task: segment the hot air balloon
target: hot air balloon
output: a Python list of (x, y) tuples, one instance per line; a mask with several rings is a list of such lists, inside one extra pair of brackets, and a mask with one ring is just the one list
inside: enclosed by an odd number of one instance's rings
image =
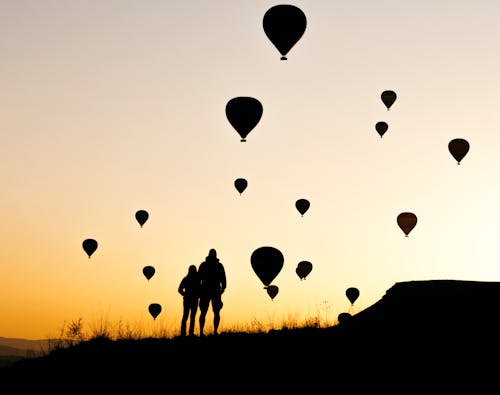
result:
[(296, 273), (299, 277), (303, 281), (311, 271), (312, 269), (312, 263), (308, 261), (302, 261), (300, 262), (299, 262), (296, 268)]
[(338, 319), (339, 323), (343, 323), (352, 318), (351, 314), (346, 312), (345, 312), (338, 314)]
[(155, 268), (152, 266), (145, 266), (142, 271), (143, 271), (144, 276), (146, 277), (148, 281), (152, 278), (155, 273)]
[(351, 287), (347, 289), (345, 293), (348, 299), (353, 305), (359, 296), (360, 293), (358, 289), (354, 287)]
[(417, 218), (415, 214), (410, 212), (403, 212), (398, 215), (397, 219), (397, 223), (401, 229), (402, 229), (406, 236), (407, 237), (409, 236), (408, 235), (415, 226), (417, 222)]
[(380, 135), (381, 139), (388, 129), (388, 125), (386, 122), (382, 121), (376, 123), (375, 128), (377, 132)]
[(142, 227), (149, 217), (149, 215), (147, 211), (144, 210), (140, 210), (135, 213), (135, 217), (137, 221), (140, 225), (142, 229)]
[(241, 142), (246, 142), (246, 137), (255, 127), (261, 119), (263, 112), (263, 107), (260, 101), (252, 97), (237, 97), (230, 99), (226, 105), (225, 111), (228, 121), (241, 137)]
[(256, 248), (251, 256), (251, 265), (255, 273), (265, 286), (267, 288), (279, 273), (283, 267), (284, 261), (284, 256), (278, 249), (268, 246)]
[(162, 310), (162, 308), (160, 304), (156, 303), (151, 303), (148, 308), (149, 312), (155, 320)]
[(283, 4), (274, 6), (267, 10), (263, 18), (263, 27), (266, 35), (273, 45), (277, 48), (281, 55), (281, 60), (287, 60), (286, 55), (304, 34), (306, 28), (307, 22), (306, 16), (302, 10), (295, 6), (286, 4)]
[(91, 255), (95, 252), (98, 246), (98, 244), (96, 240), (92, 239), (85, 239), (82, 244), (84, 250), (87, 254), (90, 260)]
[(383, 91), (381, 95), (381, 99), (384, 104), (387, 108), (388, 111), (390, 108), (394, 103), (397, 97), (396, 93), (394, 91), (390, 90), (385, 90), (387, 91)]
[(238, 178), (234, 181), (234, 185), (237, 190), (240, 194), (241, 195), (243, 191), (247, 188), (248, 183), (246, 179), (242, 178)]
[(450, 152), (457, 162), (459, 166), (460, 162), (465, 156), (468, 153), (470, 146), (468, 141), (464, 139), (460, 138), (456, 138), (456, 139), (451, 140), (448, 145), (449, 152)]
[(266, 289), (268, 294), (271, 298), (273, 300), (277, 294), (278, 294), (279, 290), (278, 286), (274, 285), (269, 285)]
[(298, 210), (302, 217), (306, 212), (307, 212), (310, 206), (310, 202), (306, 199), (298, 199), (295, 204), (296, 209)]

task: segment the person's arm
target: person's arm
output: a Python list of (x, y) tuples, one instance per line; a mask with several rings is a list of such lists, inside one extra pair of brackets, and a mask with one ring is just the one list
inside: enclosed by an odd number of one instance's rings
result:
[(221, 287), (221, 293), (223, 293), (225, 291), (227, 283), (226, 282), (226, 276), (224, 267), (221, 263), (221, 279), (220, 283)]
[(185, 284), (185, 279), (183, 279), (180, 284), (178, 288), (178, 291), (183, 297), (185, 293), (185, 289), (184, 282)]

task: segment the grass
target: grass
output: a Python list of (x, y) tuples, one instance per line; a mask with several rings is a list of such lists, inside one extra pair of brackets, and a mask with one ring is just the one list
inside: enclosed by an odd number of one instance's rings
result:
[[(122, 392), (161, 393), (178, 390), (190, 393), (204, 393), (214, 390), (220, 394), (249, 393), (275, 394), (329, 392), (344, 393), (397, 394), (500, 394), (500, 385), (496, 379), (498, 367), (490, 358), (500, 352), (500, 321), (494, 311), (500, 304), (500, 289), (499, 285), (456, 284), (427, 282), (420, 284), (411, 283), (395, 285), (380, 302), (363, 311), (348, 325), (329, 322), (326, 302), (310, 317), (302, 318), (294, 313), (284, 319), (252, 320), (246, 325), (229, 325), (221, 322), (221, 336), (193, 337), (181, 338), (178, 334), (180, 322), (157, 321), (152, 325), (132, 324), (121, 320), (115, 323), (102, 317), (89, 324), (79, 318), (64, 324), (59, 341), (61, 348), (51, 351), (47, 357), (25, 360), (0, 370), (0, 382), (13, 385), (13, 393), (19, 393), (20, 382), (25, 393), (67, 394), (77, 382), (79, 390), (90, 393), (118, 393)], [(473, 320), (465, 315), (473, 310)], [(358, 315), (353, 307), (349, 312)]]
[[(28, 349), (24, 356), (3, 356), (0, 360), (0, 367), (9, 365), (21, 359), (45, 356), (56, 350), (70, 347), (94, 340), (108, 340), (117, 341), (121, 340), (136, 341), (151, 339), (171, 339), (180, 337), (180, 322), (166, 321), (160, 317), (153, 321), (149, 319), (145, 322), (131, 322), (123, 319), (113, 322), (105, 315), (95, 317), (90, 321), (85, 321), (83, 317), (79, 317), (72, 320), (63, 322), (57, 336), (47, 340), (47, 344), (36, 351)], [(283, 331), (306, 328), (326, 328), (338, 324), (338, 319), (331, 320), (329, 316), (330, 305), (327, 301), (323, 301), (310, 316), (304, 318), (297, 313), (290, 313), (284, 318), (279, 319), (275, 316), (270, 316), (263, 321), (255, 318), (244, 324), (238, 323), (224, 324), (223, 316), (219, 330), (219, 334), (262, 334), (270, 332)], [(208, 314), (206, 324), (206, 333), (210, 334), (214, 328)], [(195, 334), (198, 334), (198, 320), (195, 328)]]
[[(141, 322), (129, 322), (122, 319), (112, 323), (106, 316), (102, 316), (89, 323), (84, 323), (83, 316), (67, 322), (63, 322), (59, 332), (59, 336), (54, 340), (50, 340), (48, 348), (44, 353), (48, 355), (53, 349), (71, 347), (85, 341), (97, 339), (120, 340), (140, 340), (153, 338), (162, 339), (170, 339), (180, 336), (180, 325), (169, 324), (158, 319), (152, 324), (145, 324)], [(264, 321), (253, 318), (247, 325), (238, 323), (225, 326), (222, 320), (219, 329), (219, 333), (243, 333), (247, 334), (258, 333), (266, 333), (270, 331), (288, 330), (306, 328), (324, 328), (338, 324), (337, 320), (328, 320), (328, 305), (325, 301), (317, 310), (316, 314), (302, 319), (296, 314), (290, 314), (285, 318), (278, 321), (275, 317), (270, 317)], [(214, 329), (207, 316), (206, 330), (208, 334)], [(198, 329), (198, 321), (195, 328)]]

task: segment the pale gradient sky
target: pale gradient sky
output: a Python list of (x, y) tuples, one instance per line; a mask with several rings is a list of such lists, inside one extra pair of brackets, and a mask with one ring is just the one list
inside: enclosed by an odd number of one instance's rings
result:
[[(344, 291), (352, 285), (360, 290), (356, 311), (376, 303), (395, 282), (428, 279), (500, 280), (500, 253), (497, 230), (500, 223), (499, 151), (500, 145), (500, 3), (496, 1), (346, 1), (322, 0), (292, 2), (304, 11), (309, 25), (284, 62), (263, 31), (262, 18), (267, 9), (280, 2), (251, 0), (37, 1), (15, 0), (0, 3), (0, 101), (1, 165), (0, 336), (34, 338), (56, 337), (63, 323), (82, 317), (86, 324), (94, 325), (103, 319), (151, 328), (161, 325), (178, 334), (183, 301), (176, 289), (190, 264), (199, 264), (214, 247), (227, 271), (228, 286), (223, 298), (221, 329), (322, 315), (332, 321), (350, 307)], [(254, 96), (264, 105), (262, 119), (243, 144), (225, 116), (226, 101), (237, 96)], [(284, 267), (273, 283), (281, 291), (272, 301), (250, 266), (250, 254), (263, 244), (278, 247), (285, 257)], [(456, 137), (468, 139), (471, 149), (459, 167), (448, 152), (448, 142)], [(419, 222), (407, 238), (397, 226), (396, 217), (402, 211), (414, 211)], [(313, 271), (301, 282), (294, 270), (301, 260), (312, 261)], [(399, 98), (388, 112), (379, 95), (388, 88), (397, 92)], [(85, 238), (95, 238), (100, 246), (90, 260), (80, 245)], [(312, 206), (302, 218), (294, 207), (298, 198), (308, 198)], [(165, 309), (154, 323), (146, 308), (155, 301)], [(141, 230), (133, 215), (141, 208), (151, 215)], [(240, 176), (250, 183), (241, 197), (232, 184)], [(381, 140), (373, 125), (385, 120), (390, 128)], [(141, 271), (146, 264), (156, 267), (156, 275), (148, 282)]]

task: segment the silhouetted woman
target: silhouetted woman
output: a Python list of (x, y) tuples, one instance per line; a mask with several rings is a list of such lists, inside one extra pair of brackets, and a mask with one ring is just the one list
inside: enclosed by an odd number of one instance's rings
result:
[(194, 335), (195, 320), (199, 301), (200, 283), (200, 279), (195, 265), (189, 265), (188, 274), (182, 279), (177, 291), (183, 296), (183, 314), (181, 324), (181, 336), (186, 336), (186, 327), (188, 316), (190, 320), (189, 329), (189, 335)]

